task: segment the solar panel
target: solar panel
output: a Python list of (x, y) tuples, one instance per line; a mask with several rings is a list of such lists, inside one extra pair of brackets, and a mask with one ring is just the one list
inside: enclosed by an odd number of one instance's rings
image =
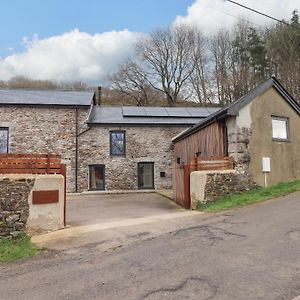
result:
[(166, 108), (167, 111), (169, 116), (172, 117), (191, 117), (191, 116), (187, 110), (186, 108), (182, 107), (170, 107)]
[(204, 107), (200, 108), (186, 108), (192, 117), (200, 117), (198, 116), (204, 117), (208, 116), (218, 110), (220, 108), (207, 108)]
[(146, 116), (151, 117), (167, 117), (169, 116), (165, 108), (163, 107), (145, 107)]
[(122, 112), (123, 110), (123, 115), (124, 117), (137, 116), (135, 117), (142, 116), (146, 116), (146, 113), (144, 107), (123, 107)]

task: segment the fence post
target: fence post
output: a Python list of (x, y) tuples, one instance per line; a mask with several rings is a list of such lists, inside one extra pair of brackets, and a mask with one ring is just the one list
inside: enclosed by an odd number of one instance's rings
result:
[(61, 173), (64, 177), (64, 226), (66, 226), (66, 164), (61, 164)]

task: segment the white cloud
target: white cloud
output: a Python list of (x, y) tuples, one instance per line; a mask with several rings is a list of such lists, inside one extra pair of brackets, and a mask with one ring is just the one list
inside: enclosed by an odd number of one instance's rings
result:
[(35, 79), (45, 79), (63, 81), (79, 80), (88, 81), (103, 81), (107, 75), (114, 71), (118, 64), (122, 63), (123, 59), (133, 53), (134, 44), (141, 35), (127, 30), (106, 32), (101, 34), (96, 34), (92, 35), (76, 29), (61, 35), (55, 36), (40, 40), (36, 34), (30, 39), (24, 37), (22, 42), (26, 50), (22, 53), (10, 55), (4, 58), (0, 59), (0, 79), (7, 80), (14, 76), (26, 76)]
[[(250, 11), (224, 0), (196, 0), (187, 10), (187, 15), (183, 16), (177, 16), (174, 22), (174, 25), (185, 24), (199, 27), (203, 33), (208, 34), (215, 33), (218, 29), (223, 28), (230, 29), (234, 23), (236, 23), (239, 17), (250, 21), (258, 25), (264, 25), (274, 22), (267, 18)], [(292, 10), (300, 8), (299, 0), (259, 0), (261, 1), (253, 0), (237, 0), (236, 2), (252, 8), (270, 15), (278, 19), (284, 19), (289, 20), (292, 15)]]

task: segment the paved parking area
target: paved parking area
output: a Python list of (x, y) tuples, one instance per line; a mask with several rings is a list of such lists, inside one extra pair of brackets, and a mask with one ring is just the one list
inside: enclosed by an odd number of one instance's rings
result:
[(96, 224), (118, 221), (129, 219), (162, 215), (172, 213), (177, 213), (183, 210), (179, 206), (169, 199), (156, 193), (131, 193), (127, 194), (97, 194), (89, 195), (87, 194), (67, 196), (67, 224), (73, 226)]

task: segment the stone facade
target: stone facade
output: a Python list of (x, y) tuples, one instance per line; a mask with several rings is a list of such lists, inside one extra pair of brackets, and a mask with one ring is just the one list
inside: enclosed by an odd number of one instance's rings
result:
[(251, 137), (251, 132), (250, 128), (245, 128), (247, 127), (240, 128), (236, 126), (230, 130), (228, 134), (228, 155), (234, 159), (235, 164), (235, 168), (238, 172), (240, 177), (245, 181), (252, 180), (253, 182), (253, 176), (250, 171), (250, 161), (251, 161), (249, 145)]
[(29, 214), (29, 207), (28, 198), (31, 191), (34, 185), (34, 179), (20, 179), (12, 180), (8, 178), (0, 179), (0, 236), (13, 236), (17, 235), (26, 230), (27, 221)]
[(190, 183), (191, 203), (191, 208), (194, 209), (197, 207), (197, 203), (200, 202), (204, 203), (208, 202), (215, 201), (222, 197), (233, 194), (239, 194), (252, 188), (256, 187), (253, 181), (249, 178), (245, 176), (241, 176), (237, 170), (221, 170), (219, 171), (196, 171), (191, 173)]
[[(188, 126), (159, 126), (95, 126), (80, 136), (79, 141), (79, 168), (78, 175), (79, 191), (88, 190), (89, 177), (89, 165), (100, 164), (105, 165), (105, 190), (125, 190), (138, 188), (138, 170), (137, 166), (139, 162), (154, 162), (154, 184), (155, 188), (172, 188), (172, 165), (174, 157), (173, 154), (173, 146), (171, 139), (183, 130)], [(110, 155), (110, 130), (124, 130), (126, 133), (126, 156), (120, 157)], [(165, 172), (165, 177), (161, 177), (159, 172)]]
[(29, 106), (0, 106), (0, 127), (9, 127), (9, 153), (49, 153), (60, 154), (67, 166), (67, 189), (70, 193), (75, 191), (75, 154), (76, 150), (75, 146), (76, 140), (76, 111), (78, 111), (78, 126), (77, 131), (80, 132), (86, 128), (85, 122), (90, 108), (84, 108), (66, 107), (61, 107), (49, 106), (45, 107)]
[[(96, 164), (105, 164), (105, 190), (137, 189), (137, 162), (154, 162), (155, 188), (172, 188), (172, 175), (173, 147), (171, 139), (189, 126), (127, 126), (115, 127), (103, 126), (88, 128), (86, 122), (90, 108), (61, 107), (49, 106), (45, 107), (31, 106), (0, 106), (0, 127), (9, 127), (9, 153), (49, 153), (60, 154), (67, 166), (67, 192), (75, 192), (76, 144), (76, 130), (79, 135), (78, 140), (78, 192), (88, 190), (89, 174), (89, 165)], [(110, 157), (109, 130), (126, 130), (126, 157)], [(165, 177), (160, 177), (160, 172), (165, 172)]]
[(256, 187), (255, 183), (249, 177), (245, 176), (241, 176), (240, 172), (234, 173), (225, 173), (217, 172), (215, 173), (208, 173), (205, 188), (205, 202), (214, 201), (219, 198), (226, 196), (226, 195), (237, 194), (250, 190), (252, 188)]

